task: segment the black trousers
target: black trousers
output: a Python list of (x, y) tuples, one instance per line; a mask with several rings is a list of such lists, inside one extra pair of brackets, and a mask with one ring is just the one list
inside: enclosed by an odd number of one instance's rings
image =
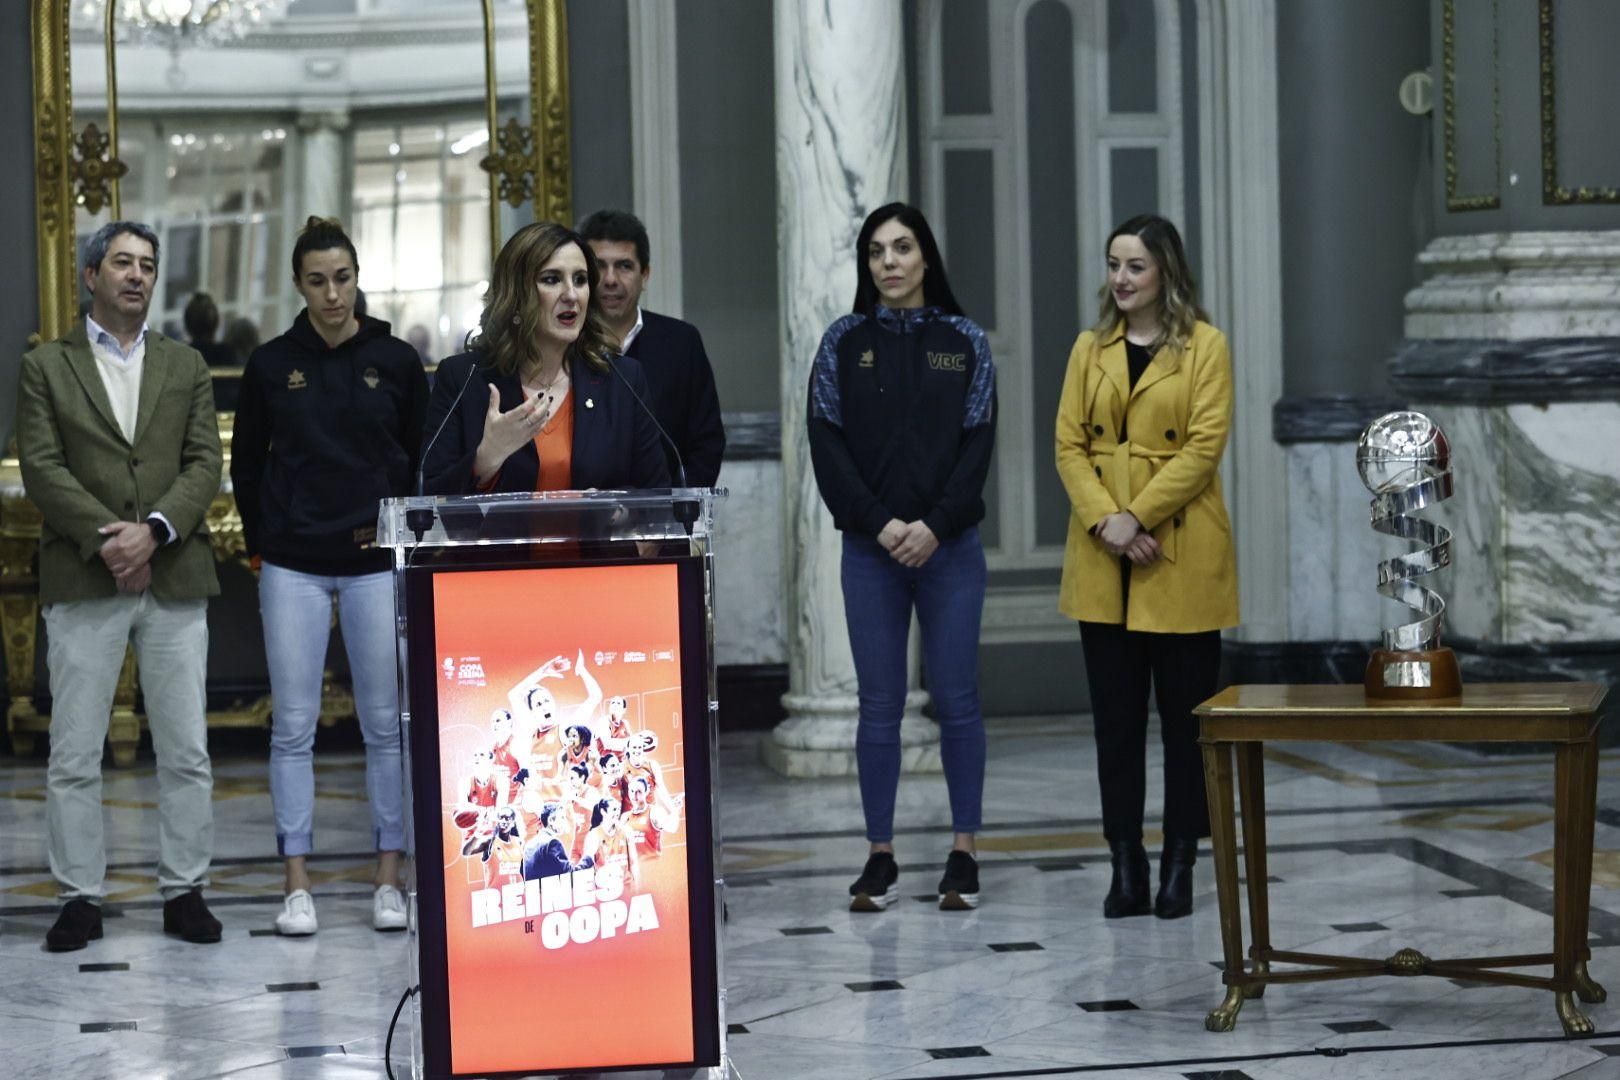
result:
[(1202, 755), (1197, 743), (1198, 723), (1191, 710), (1218, 690), (1221, 644), (1219, 630), (1185, 634), (1129, 631), (1121, 625), (1080, 622), (1080, 631), (1092, 703), (1105, 836), (1110, 843), (1141, 840), (1144, 814), (1146, 744), (1150, 680), (1156, 695), (1164, 753), (1163, 832), (1167, 838), (1196, 839), (1210, 835)]

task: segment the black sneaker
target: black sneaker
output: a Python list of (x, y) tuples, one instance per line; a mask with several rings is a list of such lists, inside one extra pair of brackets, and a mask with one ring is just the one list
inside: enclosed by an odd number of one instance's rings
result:
[(878, 852), (870, 855), (860, 876), (849, 888), (851, 898), (850, 911), (875, 912), (884, 910), (898, 900), (898, 868), (892, 853)]
[(98, 905), (84, 899), (73, 899), (66, 902), (55, 923), (47, 933), (46, 942), (47, 951), (54, 952), (75, 951), (86, 947), (88, 941), (101, 939), (103, 935), (102, 913)]
[(948, 856), (944, 873), (938, 885), (939, 903), (940, 910), (970, 910), (976, 908), (979, 902), (979, 887), (977, 863), (970, 853), (953, 849)]
[(193, 943), (218, 943), (222, 938), (222, 924), (211, 915), (203, 899), (200, 889), (193, 889), (164, 903), (163, 908), (164, 933), (178, 935), (185, 941)]

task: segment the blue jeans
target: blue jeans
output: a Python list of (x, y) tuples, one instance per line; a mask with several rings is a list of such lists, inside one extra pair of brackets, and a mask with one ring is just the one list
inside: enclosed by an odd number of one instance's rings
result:
[(313, 850), (314, 775), (312, 747), (319, 715), (333, 601), (337, 602), (358, 716), (366, 748), (366, 787), (377, 851), (401, 851), (405, 845), (393, 585), (388, 572), (347, 576), (323, 576), (290, 570), (264, 562), (260, 571), (259, 594), (273, 704), (269, 774), (279, 853), (286, 857), (306, 855)]
[(913, 606), (920, 626), (926, 678), (941, 736), (941, 751), (955, 833), (974, 833), (981, 827), (986, 741), (977, 683), (978, 642), (986, 584), (986, 561), (976, 527), (941, 543), (924, 566), (909, 569), (893, 559), (874, 538), (844, 533), (841, 575), (849, 637), (856, 669), (859, 703), (856, 754), (868, 841), (891, 842), (901, 759), (900, 730), (907, 687), (906, 657)]

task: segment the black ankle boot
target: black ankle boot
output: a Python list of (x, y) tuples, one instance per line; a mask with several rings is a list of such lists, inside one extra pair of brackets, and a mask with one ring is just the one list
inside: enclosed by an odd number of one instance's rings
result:
[(1104, 901), (1104, 916), (1109, 919), (1145, 915), (1151, 910), (1149, 899), (1150, 879), (1148, 858), (1140, 840), (1121, 842), (1110, 842), (1112, 861), (1112, 876), (1110, 889)]
[(1160, 886), (1154, 905), (1154, 914), (1161, 919), (1176, 919), (1191, 914), (1193, 907), (1192, 890), (1193, 870), (1197, 849), (1197, 839), (1166, 838), (1161, 855), (1160, 874)]

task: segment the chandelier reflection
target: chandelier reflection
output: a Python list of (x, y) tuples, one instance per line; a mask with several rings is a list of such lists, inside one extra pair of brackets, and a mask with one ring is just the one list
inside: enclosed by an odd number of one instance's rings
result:
[(75, 23), (98, 30), (103, 28), (107, 3), (116, 3), (115, 26), (119, 41), (150, 44), (176, 51), (189, 46), (213, 45), (238, 39), (284, 15), (293, 0), (81, 0), (75, 11)]

